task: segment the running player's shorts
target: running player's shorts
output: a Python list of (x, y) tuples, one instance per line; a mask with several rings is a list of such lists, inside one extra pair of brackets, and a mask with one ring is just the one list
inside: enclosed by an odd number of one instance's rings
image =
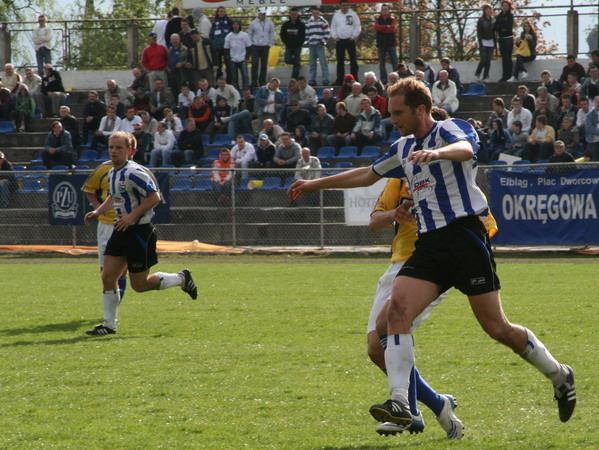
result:
[(478, 216), (468, 216), (457, 220), (442, 228), (422, 234), (417, 240), (414, 253), (405, 263), (398, 275), (406, 276), (426, 280), (439, 285), (442, 292), (451, 287), (455, 287), (466, 295), (477, 295), (495, 291), (500, 289), (500, 282), (496, 272), (496, 267), (487, 231)]
[(133, 225), (129, 227), (124, 231), (120, 231), (114, 230), (106, 246), (105, 255), (124, 257), (127, 259), (129, 273), (136, 273), (143, 272), (157, 263), (156, 245), (157, 237), (153, 225), (149, 224), (142, 225)]
[(97, 233), (98, 253), (100, 268), (103, 268), (104, 256), (106, 248), (107, 243), (111, 236), (114, 229), (114, 224), (107, 224), (102, 222), (98, 222), (97, 227)]

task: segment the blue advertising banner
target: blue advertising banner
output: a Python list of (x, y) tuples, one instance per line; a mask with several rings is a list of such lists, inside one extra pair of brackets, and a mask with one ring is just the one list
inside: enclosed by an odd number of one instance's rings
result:
[(81, 190), (84, 183), (87, 178), (86, 174), (76, 175), (68, 175), (50, 175), (48, 184), (49, 200), (49, 223), (52, 225), (83, 225), (86, 205), (85, 195)]
[(489, 179), (491, 195), (490, 202), (491, 210), (497, 221), (499, 230), (493, 239), (493, 244), (545, 245), (599, 244), (599, 169), (581, 169), (548, 174), (537, 173), (512, 172), (505, 170), (494, 170), (490, 172)]
[[(52, 225), (84, 225), (84, 215), (92, 209), (85, 195), (81, 190), (88, 176), (87, 174), (76, 174), (74, 175), (50, 175), (48, 184), (49, 200), (49, 223)], [(170, 222), (169, 191), (169, 175), (166, 173), (155, 174), (163, 200), (154, 210), (155, 214), (154, 219), (154, 224), (162, 224)]]

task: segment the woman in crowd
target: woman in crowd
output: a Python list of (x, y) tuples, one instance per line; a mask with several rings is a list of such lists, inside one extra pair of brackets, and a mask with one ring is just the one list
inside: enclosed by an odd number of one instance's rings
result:
[(512, 143), (511, 135), (508, 130), (504, 129), (502, 119), (495, 119), (492, 123), (492, 130), (489, 137), (488, 144), (488, 149), (489, 161), (493, 161), (498, 159), (500, 154), (505, 151), (506, 147), (509, 147)]
[(508, 80), (512, 73), (512, 56), (514, 43), (513, 30), (514, 17), (512, 13), (512, 3), (508, 0), (504, 0), (501, 4), (501, 12), (497, 15), (493, 29), (497, 33), (498, 45), (502, 60), (502, 65), (503, 73), (502, 78), (498, 81), (503, 82)]
[(480, 80), (482, 75), (482, 81), (489, 81), (489, 72), (495, 46), (495, 35), (493, 30), (494, 24), (493, 10), (491, 5), (485, 4), (482, 8), (483, 15), (478, 19), (477, 26), (477, 37), (480, 56), (480, 61), (475, 73), (476, 78)]
[[(527, 19), (522, 24), (523, 29), (519, 36), (516, 38), (515, 43), (519, 46), (516, 55), (516, 62), (514, 68), (513, 76), (507, 81), (514, 82), (518, 81), (519, 76), (521, 75), (521, 81), (529, 77), (523, 62), (533, 61), (536, 57), (537, 36), (533, 26)], [(526, 48), (528, 48), (528, 52), (526, 52)]]
[(12, 118), (16, 129), (20, 132), (25, 132), (30, 119), (35, 114), (36, 104), (35, 99), (30, 94), (26, 85), (22, 84), (19, 89), (16, 98), (16, 104), (15, 108), (11, 113)]

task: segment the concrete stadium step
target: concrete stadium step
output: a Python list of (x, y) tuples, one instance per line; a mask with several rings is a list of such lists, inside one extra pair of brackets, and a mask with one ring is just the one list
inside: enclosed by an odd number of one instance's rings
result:
[(466, 120), (470, 118), (481, 121), (484, 125), (491, 114), (491, 111), (458, 111), (451, 114), (451, 117)]
[(10, 133), (0, 134), (0, 148), (13, 147), (24, 147), (28, 146), (31, 147), (36, 146), (43, 147), (48, 132), (26, 132), (24, 133)]
[[(517, 86), (523, 85), (527, 86), (530, 92), (536, 95), (536, 89), (541, 83), (537, 81), (524, 81), (522, 82), (511, 83), (503, 82), (494, 82), (484, 83), (488, 95), (493, 95), (497, 96), (501, 95), (505, 95), (506, 92), (515, 92), (517, 90)], [(464, 90), (467, 91), (467, 87), (471, 84), (479, 84), (477, 83), (465, 83), (464, 86), (465, 86)]]
[(459, 97), (459, 111), (492, 111), (492, 103), (495, 98), (499, 97), (503, 99), (509, 110), (509, 106), (511, 102), (513, 95), (486, 95), (474, 97)]
[(14, 165), (29, 165), (30, 161), (37, 158), (39, 154), (43, 147), (39, 146), (33, 147), (28, 146), (26, 147), (10, 147), (2, 148), (2, 150), (5, 154), (8, 160)]
[[(52, 123), (59, 119), (55, 118), (41, 118), (37, 119), (31, 119), (29, 124), (28, 133), (22, 133), (26, 135), (30, 132), (42, 132), (46, 134), (51, 131)], [(80, 131), (84, 121), (83, 117), (78, 119), (80, 128)]]

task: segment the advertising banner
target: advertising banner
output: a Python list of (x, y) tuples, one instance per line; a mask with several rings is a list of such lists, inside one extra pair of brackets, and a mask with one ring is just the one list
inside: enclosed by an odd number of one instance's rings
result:
[(383, 178), (373, 185), (368, 187), (348, 189), (344, 190), (344, 198), (345, 220), (346, 225), (351, 226), (363, 226), (369, 224), (370, 215), (372, 212), (380, 195), (386, 186), (387, 179)]
[[(526, 173), (503, 170), (494, 170), (490, 172), (489, 182), (491, 194), (490, 202), (491, 210), (497, 221), (499, 231), (493, 239), (493, 244), (544, 245), (565, 245), (599, 243), (599, 169), (581, 169), (579, 170), (565, 170), (558, 173)], [(557, 172), (560, 168), (556, 168), (551, 172)]]
[[(190, 9), (197, 7), (206, 8), (216, 8), (221, 6), (227, 8), (247, 8), (270, 7), (303, 7), (315, 5), (339, 5), (339, 0), (223, 0), (183, 0), (183, 8)], [(349, 3), (393, 3), (398, 0), (392, 0), (388, 2), (384, 2), (372, 0), (349, 0)]]
[[(52, 225), (84, 225), (84, 215), (92, 209), (88, 201), (85, 193), (81, 190), (88, 176), (87, 174), (76, 174), (74, 175), (50, 175), (48, 184), (49, 206), (49, 223)], [(163, 200), (154, 210), (155, 214), (154, 219), (154, 224), (162, 224), (170, 222), (169, 191), (169, 175), (166, 173), (157, 173), (156, 177)]]

